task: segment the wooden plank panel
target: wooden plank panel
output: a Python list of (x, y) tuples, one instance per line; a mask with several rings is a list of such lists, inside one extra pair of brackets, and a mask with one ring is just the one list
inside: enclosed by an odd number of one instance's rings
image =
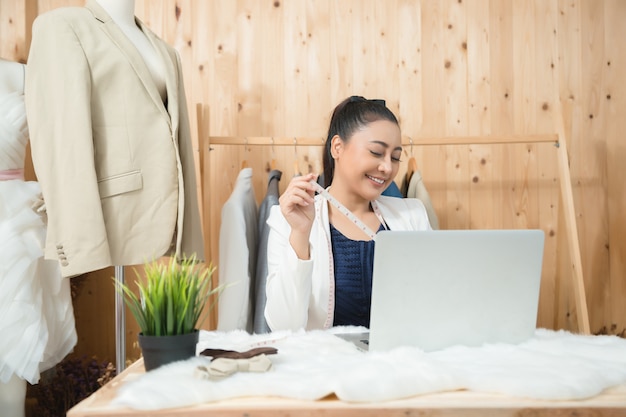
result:
[[(444, 77), (443, 70), (445, 61), (443, 23), (443, 0), (430, 0), (421, 3), (422, 55), (423, 64), (421, 75), (423, 90), (422, 98), (423, 120), (419, 134), (426, 136), (445, 136), (445, 95), (441, 93), (444, 85)], [(418, 162), (425, 184), (428, 184), (428, 188), (434, 208), (438, 215), (439, 225), (442, 229), (449, 228), (446, 206), (446, 186), (445, 150), (444, 146), (434, 146), (423, 149)]]
[(378, 63), (376, 59), (376, 46), (377, 38), (375, 34), (375, 24), (376, 18), (374, 4), (375, 0), (361, 0), (353, 4), (352, 15), (354, 19), (352, 29), (352, 41), (351, 52), (354, 58), (352, 63), (353, 85), (352, 91), (347, 91), (346, 96), (355, 95), (360, 95), (366, 98), (376, 98), (378, 92), (376, 87), (377, 67)]
[[(397, 27), (395, 44), (398, 50), (397, 65), (398, 91), (397, 95), (398, 103), (398, 110), (397, 115), (403, 134), (411, 138), (417, 136), (422, 127), (423, 103), (422, 69), (421, 8), (421, 3), (408, 0), (398, 0), (397, 5)], [(407, 173), (408, 160), (413, 157), (416, 162), (422, 160), (421, 148), (410, 146), (404, 146), (403, 155), (396, 182), (400, 186)], [(417, 168), (421, 172), (422, 168), (421, 163)], [(386, 82), (380, 81), (383, 86)]]
[(262, 38), (263, 52), (261, 65), (262, 83), (262, 94), (261, 101), (262, 123), (259, 130), (268, 135), (284, 135), (284, 98), (285, 84), (284, 50), (282, 46), (284, 42), (284, 14), (279, 2), (261, 2), (261, 13), (263, 30), (258, 36)]
[[(537, 196), (537, 224), (529, 226), (541, 228), (545, 232), (544, 251), (544, 257), (538, 317), (537, 323), (539, 327), (550, 327), (555, 319), (553, 306), (555, 298), (558, 248), (558, 241), (556, 234), (558, 227), (559, 189), (559, 179), (557, 159), (557, 149), (553, 146), (544, 145), (535, 147), (537, 154), (538, 177), (533, 181)], [(555, 126), (555, 107), (560, 105), (558, 89), (558, 73), (559, 69), (557, 28), (558, 22), (558, 8), (555, 2), (535, 2), (535, 16), (536, 46), (535, 50), (537, 55), (535, 72), (540, 76), (536, 79), (537, 91), (536, 109), (538, 110), (536, 127), (537, 131), (553, 131)]]
[(25, 63), (27, 56), (25, 49), (25, 37), (26, 33), (25, 26), (25, 14), (24, 5), (17, 2), (1, 1), (0, 4), (0, 58)]
[[(397, 22), (398, 28), (395, 42), (398, 49), (398, 117), (404, 134), (414, 138), (421, 129), (423, 109), (423, 90), (421, 73), (423, 65), (422, 61), (421, 12), (421, 3), (410, 0), (399, 0), (397, 6)], [(389, 37), (386, 41), (393, 41)], [(382, 86), (386, 83), (381, 81)]]
[[(626, 207), (626, 171), (623, 164), (626, 159), (626, 146), (624, 140), (624, 132), (626, 132), (626, 120), (624, 113), (626, 106), (626, 85), (622, 77), (626, 72), (626, 46), (623, 41), (626, 37), (626, 2), (619, 0), (605, 0), (604, 21), (605, 34), (604, 38), (603, 77), (605, 88), (601, 93), (603, 99), (607, 101), (603, 108), (606, 113), (605, 123), (606, 141), (606, 179), (608, 218), (604, 219), (608, 224), (609, 235), (608, 240), (610, 275), (610, 282), (603, 288), (606, 295), (605, 302), (610, 308), (600, 322), (608, 333), (626, 335), (626, 296), (626, 238), (626, 218), (624, 214)], [(591, 277), (593, 286), (597, 286), (595, 277)], [(597, 306), (595, 304), (591, 306), (595, 315)], [(592, 203), (587, 200), (586, 205)]]
[[(513, 42), (514, 38), (513, 27), (513, 11), (511, 2), (492, 1), (489, 6), (490, 16), (490, 71), (491, 89), (490, 93), (491, 107), (491, 133), (508, 133), (514, 131), (513, 97), (515, 68), (513, 54)], [(511, 224), (514, 211), (510, 204), (510, 175), (508, 171), (510, 160), (510, 149), (500, 147), (492, 149), (493, 157), (493, 164), (492, 173), (494, 180), (494, 199), (499, 205), (499, 210), (495, 207), (492, 214), (492, 227), (501, 228)]]
[(387, 107), (392, 110), (397, 118), (399, 114), (399, 48), (397, 40), (399, 35), (398, 24), (398, 0), (388, 0), (384, 2), (378, 1), (374, 1), (372, 14), (373, 13), (371, 29), (372, 47), (376, 63), (374, 67), (375, 73), (372, 89), (374, 97), (385, 99)]
[(261, 64), (261, 58), (263, 50), (261, 38), (255, 35), (263, 30), (260, 3), (254, 0), (238, 0), (237, 17), (237, 58), (238, 72), (236, 92), (238, 106), (237, 123), (238, 133), (242, 135), (257, 135), (262, 124), (261, 114), (262, 80), (262, 72), (258, 70)]
[[(575, 0), (564, 0), (558, 2), (559, 12), (558, 30), (559, 38), (559, 93), (565, 128), (565, 133), (571, 142), (572, 138), (580, 137), (581, 133), (582, 110), (581, 106), (583, 90), (581, 71), (582, 67), (581, 56), (581, 1)], [(571, 263), (569, 251), (562, 249), (558, 261), (555, 285), (555, 328), (576, 328), (575, 304), (572, 295), (573, 289), (570, 285)], [(563, 208), (560, 206), (557, 244), (559, 248), (567, 248), (567, 235), (563, 218)]]
[[(331, 0), (306, 0), (306, 13), (307, 65), (306, 92), (308, 107), (306, 124), (299, 131), (298, 135), (322, 136), (326, 135), (331, 113), (336, 103), (331, 101), (331, 65), (332, 61), (330, 56), (331, 32)], [(300, 98), (304, 92), (300, 92)]]
[[(572, 147), (571, 154), (576, 157), (570, 158), (575, 196), (575, 202), (583, 268), (588, 305), (594, 312), (591, 318), (591, 326), (594, 331), (600, 330), (603, 317), (608, 317), (609, 311), (605, 289), (609, 286), (608, 211), (606, 193), (607, 176), (606, 127), (609, 123), (605, 110), (606, 100), (601, 92), (606, 88), (603, 74), (605, 66), (604, 58), (604, 3), (586, 1), (581, 3), (581, 26), (582, 36), (585, 41), (581, 46), (582, 80), (583, 85), (582, 104), (583, 111), (581, 135), (572, 137), (570, 142)], [(594, 201), (594, 204), (585, 204), (585, 201)], [(591, 278), (597, 284), (592, 287)]]
[[(468, 2), (466, 7), (467, 21), (467, 41), (461, 45), (467, 52), (468, 117), (467, 130), (470, 135), (482, 135), (489, 134), (491, 130), (491, 116), (492, 112), (490, 90), (490, 53), (489, 42), (491, 37), (490, 30), (490, 8), (486, 6), (484, 1)], [(492, 222), (495, 213), (499, 213), (499, 202), (496, 198), (495, 190), (498, 184), (494, 182), (493, 170), (494, 166), (493, 152), (502, 152), (501, 146), (485, 145), (473, 145), (468, 147), (469, 151), (469, 165), (470, 193), (469, 197), (470, 229), (484, 229), (493, 227)]]
[[(190, 13), (193, 18), (191, 23), (192, 53), (189, 61), (184, 61), (183, 65), (190, 68), (190, 76), (185, 81), (186, 91), (189, 103), (194, 105), (197, 103), (206, 103), (208, 106), (212, 101), (212, 89), (213, 59), (215, 55), (213, 52), (214, 26), (210, 24), (195, 24), (199, 21), (205, 22), (210, 20), (211, 16), (211, 12), (210, 3), (205, 1), (192, 1)], [(210, 123), (208, 119), (205, 128), (209, 128)], [(199, 139), (198, 143), (202, 143)]]
[[(347, 0), (345, 1), (333, 1), (330, 6), (331, 7), (330, 24), (330, 54), (331, 82), (330, 100), (332, 109), (347, 97), (353, 94), (354, 90), (353, 63), (355, 59), (352, 53), (354, 14), (354, 10), (355, 4), (358, 8), (358, 3), (353, 0)], [(323, 134), (326, 135), (327, 125)], [(330, 121), (330, 112), (327, 120)]]
[(308, 38), (307, 33), (306, 4), (302, 1), (289, 1), (280, 3), (286, 17), (283, 22), (284, 28), (284, 38), (283, 42), (284, 52), (284, 83), (283, 133), (288, 136), (298, 136), (307, 134), (301, 130), (308, 125), (308, 101), (301, 99), (307, 95), (300, 95), (307, 90), (307, 79), (308, 71), (307, 60)]
[[(514, 31), (517, 35), (514, 40), (513, 46), (515, 51), (514, 58), (515, 75), (514, 94), (514, 123), (516, 132), (525, 133), (534, 132), (536, 113), (536, 79), (535, 66), (536, 54), (535, 50), (534, 11), (534, 3), (526, 1), (514, 2), (513, 14)], [(529, 224), (531, 213), (530, 214), (528, 179), (531, 174), (528, 170), (535, 152), (534, 148), (524, 145), (511, 147), (511, 158), (509, 171), (512, 179), (511, 196), (511, 202), (514, 215), (512, 224), (507, 227), (524, 228)]]
[[(444, 0), (443, 5), (443, 45), (444, 53), (442, 94), (445, 98), (445, 131), (448, 136), (462, 135), (467, 134), (468, 128), (467, 63), (467, 16), (465, 10), (466, 2), (459, 2), (455, 0)], [(446, 148), (446, 216), (448, 220), (447, 228), (454, 229), (468, 229), (470, 224), (469, 199), (469, 146), (461, 145)]]
[(214, 58), (211, 68), (212, 72), (210, 80), (211, 92), (210, 123), (211, 134), (226, 135), (237, 133), (237, 117), (238, 103), (234, 93), (238, 80), (237, 62), (238, 58), (237, 43), (237, 2), (231, 1), (212, 1), (210, 11), (210, 23), (213, 27), (213, 37), (210, 47)]

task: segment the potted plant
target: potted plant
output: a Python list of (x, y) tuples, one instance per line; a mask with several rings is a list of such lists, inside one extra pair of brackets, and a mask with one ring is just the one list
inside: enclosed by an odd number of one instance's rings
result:
[(147, 262), (144, 266), (144, 278), (135, 270), (138, 279), (135, 281), (139, 293), (139, 297), (126, 285), (119, 286), (118, 290), (123, 292), (125, 302), (138, 324), (140, 331), (138, 339), (144, 360), (146, 371), (174, 361), (187, 359), (194, 356), (199, 334), (198, 327), (215, 305), (221, 291), (221, 287), (213, 287), (212, 275), (215, 269), (211, 264), (207, 266), (196, 261), (196, 256), (185, 258), (170, 257), (169, 262), (157, 261)]

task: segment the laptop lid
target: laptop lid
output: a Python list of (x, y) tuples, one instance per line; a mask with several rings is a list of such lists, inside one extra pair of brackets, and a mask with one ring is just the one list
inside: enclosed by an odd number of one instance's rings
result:
[(478, 346), (487, 343), (519, 343), (533, 336), (536, 324), (543, 255), (544, 233), (540, 230), (438, 230), (434, 231), (383, 231), (378, 233), (375, 246), (369, 345), (370, 350), (386, 350), (403, 345), (415, 346), (427, 351), (439, 350), (454, 345)]

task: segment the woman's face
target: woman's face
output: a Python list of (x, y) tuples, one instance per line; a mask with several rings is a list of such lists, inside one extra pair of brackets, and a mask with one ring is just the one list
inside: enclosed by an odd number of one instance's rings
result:
[(374, 200), (380, 196), (397, 174), (402, 150), (401, 145), (401, 134), (398, 125), (388, 120), (379, 120), (370, 123), (365, 127), (354, 132), (347, 142), (342, 141), (338, 136), (334, 137), (331, 147), (335, 161), (335, 170), (332, 184), (354, 193), (367, 200)]

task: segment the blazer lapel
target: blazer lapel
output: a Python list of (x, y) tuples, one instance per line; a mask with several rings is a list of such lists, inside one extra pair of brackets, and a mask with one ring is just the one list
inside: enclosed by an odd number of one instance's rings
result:
[(175, 66), (176, 56), (171, 56), (166, 47), (164, 42), (160, 39), (147, 27), (138, 19), (136, 19), (139, 26), (143, 32), (147, 37), (164, 63), (166, 79), (167, 105), (167, 109), (174, 132), (177, 128), (179, 119), (179, 110), (178, 106), (179, 100), (178, 78), (176, 78), (182, 74), (178, 74), (177, 63)]
[[(150, 96), (157, 106), (170, 121), (170, 118), (167, 112), (145, 62), (135, 46), (126, 36), (118, 26), (102, 8), (93, 0), (87, 0), (85, 7), (91, 11), (96, 19), (102, 23), (101, 28), (118, 47), (127, 58), (131, 66), (134, 70), (143, 84)], [(155, 45), (155, 49), (164, 61), (167, 74), (167, 78), (166, 85), (168, 97), (168, 102), (174, 98), (170, 96), (172, 88), (170, 78), (172, 78), (171, 61), (167, 56), (163, 56), (162, 50)], [(154, 45), (154, 41), (142, 23), (138, 21), (140, 27)]]

